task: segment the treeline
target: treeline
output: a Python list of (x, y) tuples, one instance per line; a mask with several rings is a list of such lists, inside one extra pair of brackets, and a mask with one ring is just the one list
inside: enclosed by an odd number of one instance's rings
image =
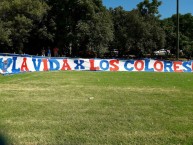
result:
[[(130, 11), (126, 11), (121, 7), (107, 9), (102, 3), (102, 0), (0, 0), (0, 52), (13, 53), (25, 53), (34, 55), (41, 54), (41, 50), (51, 48), (58, 47), (60, 51), (60, 55), (84, 57), (114, 57), (115, 54), (118, 57), (128, 57), (129, 55), (133, 55), (137, 57), (143, 57), (148, 55), (152, 55), (155, 50), (164, 49), (170, 50), (172, 54), (176, 54), (176, 15), (163, 20), (160, 19), (160, 15), (158, 9), (162, 3), (158, 0), (145, 0), (137, 5), (136, 8)], [(190, 13), (184, 15), (180, 15), (180, 46), (181, 54), (189, 58), (193, 56), (193, 17)]]

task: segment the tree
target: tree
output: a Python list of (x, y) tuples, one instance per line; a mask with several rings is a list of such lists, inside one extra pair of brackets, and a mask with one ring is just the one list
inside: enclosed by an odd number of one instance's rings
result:
[(9, 37), (11, 34), (11, 32), (9, 28), (6, 24), (5, 22), (4, 24), (4, 22), (0, 20), (0, 46), (2, 47), (0, 51), (1, 52), (2, 52), (6, 51), (5, 47), (8, 46), (12, 45), (11, 44), (11, 41)]
[[(150, 16), (146, 16), (142, 15), (140, 11), (137, 9), (135, 9), (129, 12), (124, 10), (123, 10), (122, 6), (117, 8), (113, 9), (110, 10), (113, 17), (114, 25), (115, 33), (114, 31), (115, 39), (112, 45), (116, 47), (115, 48), (119, 50), (119, 57), (121, 57), (126, 53), (133, 54), (139, 57), (142, 57), (142, 54), (151, 54), (153, 50), (159, 49), (164, 47), (165, 43), (165, 33), (164, 31), (160, 26), (159, 20), (152, 15)], [(154, 19), (150, 18), (152, 17), (156, 19)]]
[(79, 55), (80, 50), (81, 51), (85, 54), (84, 52), (88, 50), (93, 51), (95, 51), (100, 55), (105, 52), (102, 51), (106, 49), (109, 41), (111, 41), (113, 37), (112, 29), (113, 29), (111, 20), (110, 15), (106, 9), (102, 4), (102, 0), (72, 0), (60, 1), (54, 0), (52, 1), (48, 1), (48, 5), (52, 6), (52, 13), (55, 18), (55, 21), (57, 25), (57, 32), (56, 34), (57, 36), (55, 40), (56, 44), (60, 47), (68, 47), (72, 46), (73, 50), (72, 51), (72, 55)]
[[(0, 39), (1, 42), (6, 42), (3, 44), (6, 44), (15, 49), (12, 51), (16, 51), (18, 52), (23, 50), (25, 43), (26, 45), (29, 41), (30, 36), (32, 31), (37, 30), (36, 33), (38, 33), (38, 31), (42, 30), (42, 33), (47, 33), (47, 29), (42, 29), (46, 26), (45, 25), (41, 25), (46, 16), (49, 9), (48, 5), (44, 2), (40, 0), (2, 0), (0, 3), (0, 10), (1, 22), (0, 27), (2, 27), (4, 31), (5, 30), (6, 30), (3, 35), (5, 37)], [(49, 37), (46, 38), (50, 39)]]
[[(181, 49), (184, 53), (186, 57), (190, 57), (192, 56), (193, 48), (193, 17), (190, 13), (183, 15), (180, 14), (180, 51)], [(171, 50), (171, 51), (174, 55), (176, 52), (176, 32), (177, 28), (176, 19), (176, 15), (173, 15), (172, 17), (162, 20), (162, 25), (166, 33), (166, 48)]]
[(162, 3), (161, 1), (157, 0), (152, 0), (152, 2), (151, 2), (148, 0), (144, 0), (144, 1), (139, 3), (137, 6), (139, 11), (144, 15), (152, 16), (156, 17), (154, 16), (160, 17), (158, 9), (159, 7)]

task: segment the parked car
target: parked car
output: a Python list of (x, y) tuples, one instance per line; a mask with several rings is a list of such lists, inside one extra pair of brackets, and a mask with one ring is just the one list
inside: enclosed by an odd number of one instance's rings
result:
[(154, 55), (166, 55), (170, 54), (170, 50), (162, 49), (161, 49), (157, 51), (154, 51)]

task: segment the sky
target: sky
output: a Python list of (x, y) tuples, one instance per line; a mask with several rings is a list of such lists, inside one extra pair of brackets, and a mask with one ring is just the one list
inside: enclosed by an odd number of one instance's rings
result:
[[(104, 5), (108, 8), (110, 7), (114, 8), (120, 6), (122, 6), (124, 9), (129, 11), (135, 8), (137, 4), (143, 1), (144, 0), (102, 0)], [(159, 8), (159, 12), (162, 16), (160, 17), (163, 18), (161, 19), (170, 17), (174, 14), (176, 14), (176, 1), (178, 0), (159, 0), (162, 1), (162, 5)], [(179, 0), (179, 13), (183, 14), (190, 13), (193, 15), (193, 0)]]

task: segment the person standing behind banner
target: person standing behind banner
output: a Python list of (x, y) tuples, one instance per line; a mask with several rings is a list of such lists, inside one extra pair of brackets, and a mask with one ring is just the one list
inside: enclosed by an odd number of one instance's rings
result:
[(45, 56), (45, 51), (44, 46), (42, 50), (41, 49), (42, 55), (44, 58)]
[(58, 52), (59, 50), (56, 46), (53, 50), (54, 54), (54, 57), (58, 57)]
[(48, 46), (47, 56), (50, 57), (51, 57), (51, 51), (49, 47)]

